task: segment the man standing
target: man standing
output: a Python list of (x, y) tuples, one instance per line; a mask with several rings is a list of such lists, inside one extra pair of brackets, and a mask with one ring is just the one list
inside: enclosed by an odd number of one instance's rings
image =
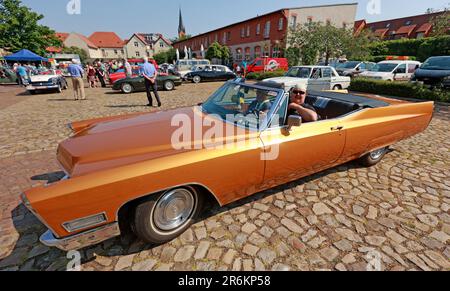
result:
[(141, 66), (140, 71), (141, 75), (144, 77), (147, 96), (149, 103), (147, 106), (153, 107), (153, 102), (150, 90), (152, 90), (154, 94), (158, 104), (158, 108), (162, 106), (158, 93), (157, 88), (156, 77), (157, 79), (157, 71), (154, 65), (148, 62), (148, 58), (144, 58), (144, 64)]
[(28, 74), (26, 68), (21, 64), (19, 64), (17, 68), (17, 73), (19, 80), (19, 85), (24, 85), (24, 86), (28, 84)]
[(132, 77), (132, 68), (130, 64), (127, 59), (124, 59), (124, 67), (126, 75), (127, 79), (128, 78)]
[(84, 88), (83, 73), (84, 73), (82, 67), (78, 64), (78, 60), (74, 59), (73, 59), (71, 64), (68, 67), (68, 71), (71, 75), (75, 100), (80, 100), (78, 99), (84, 100), (86, 99), (85, 94)]

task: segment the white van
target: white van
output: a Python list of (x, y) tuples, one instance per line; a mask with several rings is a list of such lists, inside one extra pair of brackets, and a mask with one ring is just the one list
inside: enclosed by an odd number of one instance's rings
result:
[(412, 77), (416, 69), (420, 67), (421, 63), (417, 61), (405, 61), (391, 60), (389, 61), (384, 61), (380, 62), (371, 69), (360, 74), (359, 76), (378, 80), (393, 81), (409, 81)]
[(176, 71), (180, 73), (183, 78), (187, 73), (191, 72), (193, 67), (203, 67), (208, 65), (212, 65), (210, 61), (206, 59), (181, 59), (177, 61), (175, 65)]

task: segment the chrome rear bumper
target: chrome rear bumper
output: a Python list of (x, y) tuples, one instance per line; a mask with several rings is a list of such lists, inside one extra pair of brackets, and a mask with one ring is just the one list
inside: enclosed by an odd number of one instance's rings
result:
[(97, 228), (84, 232), (71, 236), (59, 239), (55, 237), (51, 231), (49, 230), (43, 234), (40, 238), (41, 243), (47, 246), (51, 247), (55, 247), (64, 251), (77, 250), (81, 249), (85, 247), (97, 244), (106, 240), (121, 235), (119, 225), (116, 221), (115, 223), (110, 224)]

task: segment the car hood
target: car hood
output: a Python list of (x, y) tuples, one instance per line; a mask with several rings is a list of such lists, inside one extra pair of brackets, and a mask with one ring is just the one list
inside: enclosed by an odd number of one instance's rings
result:
[(431, 70), (423, 69), (419, 69), (415, 71), (415, 76), (418, 78), (443, 78), (449, 76), (450, 76), (450, 70)]
[(59, 76), (57, 75), (35, 75), (30, 77), (31, 82), (46, 82), (50, 80), (52, 78), (56, 78)]
[[(188, 129), (191, 137), (199, 137), (186, 143), (187, 149), (176, 149), (181, 143), (172, 144), (172, 137), (181, 131), (176, 121), (176, 126), (171, 125), (176, 118), (181, 118), (185, 123), (189, 122), (193, 125), (194, 119), (201, 121), (206, 118), (212, 118), (202, 112), (200, 107), (191, 107), (162, 112), (136, 115), (118, 120), (101, 122), (90, 126), (60, 144), (58, 150), (58, 160), (70, 176), (79, 176), (102, 170), (160, 158), (184, 153), (188, 151), (198, 150), (198, 147), (194, 147), (194, 143), (199, 143), (202, 150), (202, 136), (210, 127), (202, 127), (194, 136), (194, 125)], [(225, 127), (227, 124), (215, 118), (216, 125)]]

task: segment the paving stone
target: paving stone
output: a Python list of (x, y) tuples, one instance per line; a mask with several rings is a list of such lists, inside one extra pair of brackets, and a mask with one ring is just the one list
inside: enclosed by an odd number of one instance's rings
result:
[(243, 262), (243, 271), (249, 272), (247, 271), (253, 271), (253, 261), (250, 259), (244, 259)]
[(207, 231), (205, 227), (199, 227), (201, 228), (196, 228), (194, 231), (197, 238), (197, 240), (199, 240), (203, 239), (207, 237)]
[(352, 250), (353, 246), (352, 247), (352, 243), (345, 239), (343, 239), (333, 244), (335, 247), (342, 251), (348, 252)]
[(238, 252), (233, 249), (229, 249), (224, 256), (222, 260), (223, 262), (224, 263), (228, 265), (232, 263), (234, 258), (237, 254), (237, 253)]
[(435, 239), (444, 244), (445, 244), (450, 240), (450, 236), (445, 233), (446, 232), (438, 231), (433, 231), (430, 235), (431, 238)]
[(203, 259), (205, 256), (211, 244), (210, 242), (206, 241), (201, 241), (198, 246), (196, 251), (194, 255), (194, 257), (196, 260)]
[(336, 248), (332, 247), (328, 247), (321, 250), (320, 251), (321, 256), (325, 258), (327, 261), (331, 262), (335, 260), (338, 256), (339, 255), (339, 251)]
[(192, 256), (195, 250), (195, 247), (190, 245), (186, 246), (184, 246), (177, 251), (174, 257), (174, 261), (177, 262), (184, 262), (190, 259)]
[(207, 259), (212, 260), (219, 260), (223, 252), (223, 249), (219, 248), (210, 248), (207, 257)]
[(417, 216), (418, 218), (421, 222), (426, 224), (432, 227), (436, 227), (439, 223), (439, 221), (437, 217), (433, 215), (429, 214), (422, 214), (424, 215), (419, 215)]
[(450, 262), (448, 258), (447, 259), (438, 253), (434, 251), (428, 251), (425, 251), (425, 253), (430, 259), (441, 267), (445, 270), (449, 270), (450, 268)]
[(274, 260), (275, 260), (277, 256), (275, 252), (267, 248), (264, 248), (260, 250), (257, 255), (266, 265), (271, 265)]
[(258, 228), (253, 224), (251, 223), (247, 223), (242, 227), (242, 231), (245, 233), (250, 234)]
[(314, 204), (313, 208), (313, 212), (317, 215), (319, 216), (325, 214), (333, 214), (332, 210), (325, 204), (321, 202)]
[(244, 253), (251, 256), (255, 256), (259, 249), (259, 248), (255, 246), (250, 244), (246, 244), (243, 249), (243, 253)]
[(375, 236), (366, 236), (365, 238), (366, 242), (370, 244), (370, 245), (377, 246), (381, 246), (386, 240), (386, 238), (385, 237)]
[(147, 260), (137, 263), (132, 266), (132, 271), (151, 271), (153, 267), (157, 264), (157, 261), (153, 259), (147, 259)]
[(135, 256), (134, 254), (130, 254), (132, 255), (128, 255), (120, 257), (116, 264), (114, 268), (115, 271), (118, 271), (126, 269), (131, 267)]
[(294, 222), (291, 220), (286, 218), (281, 220), (281, 223), (285, 226), (291, 231), (295, 233), (299, 234), (303, 233), (303, 229)]
[(162, 251), (160, 258), (162, 262), (169, 262), (173, 257), (177, 250), (176, 248), (170, 246), (166, 246)]
[(274, 231), (270, 228), (266, 226), (263, 226), (259, 231), (259, 233), (266, 237), (266, 238), (270, 238), (272, 235)]
[(386, 236), (391, 239), (397, 243), (401, 244), (402, 243), (407, 240), (405, 238), (396, 232), (392, 230), (390, 230), (386, 232)]

